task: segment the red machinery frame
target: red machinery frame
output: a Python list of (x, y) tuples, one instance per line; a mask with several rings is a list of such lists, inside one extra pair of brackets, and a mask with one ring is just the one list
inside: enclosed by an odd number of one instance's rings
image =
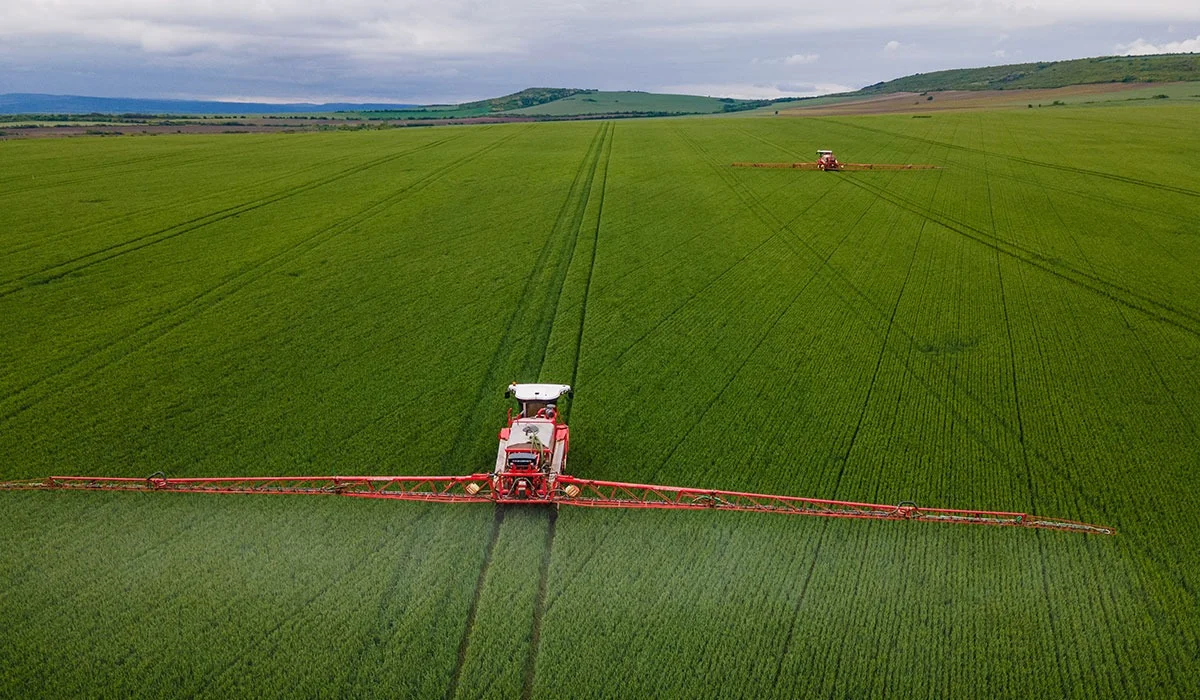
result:
[(0, 484), (0, 490), (34, 489), (249, 494), (341, 495), (350, 497), (438, 502), (486, 502), (528, 504), (548, 504), (603, 508), (714, 510), (778, 513), (840, 518), (917, 521), (1032, 528), (1092, 534), (1116, 535), (1114, 528), (1075, 521), (1013, 512), (932, 508), (921, 508), (911, 502), (889, 505), (720, 490), (589, 480), (564, 475), (553, 478), (546, 498), (519, 498), (502, 495), (495, 485), (498, 474), (475, 474), (463, 476), (297, 476), (269, 477), (168, 478), (160, 472), (146, 478), (55, 476), (40, 480)]

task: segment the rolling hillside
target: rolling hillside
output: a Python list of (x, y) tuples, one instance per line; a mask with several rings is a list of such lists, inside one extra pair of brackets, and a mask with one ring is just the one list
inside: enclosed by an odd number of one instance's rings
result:
[(0, 93), (0, 115), (27, 114), (50, 114), (69, 115), (92, 114), (212, 115), (293, 114), (336, 111), (350, 109), (401, 109), (413, 106), (401, 103), (360, 104), (344, 103), (273, 103), (100, 97), (25, 93)]
[(912, 75), (871, 85), (848, 95), (870, 95), (883, 93), (958, 90), (987, 90), (1029, 88), (1054, 88), (1075, 85), (1109, 83), (1183, 82), (1200, 80), (1200, 54), (1172, 54), (1155, 56), (1114, 56), (948, 70)]
[(308, 114), (343, 120), (394, 121), (460, 120), (485, 118), (560, 119), (605, 116), (664, 116), (723, 113), (797, 106), (807, 108), (898, 93), (913, 93), (1061, 88), (1075, 85), (1130, 84), (1200, 81), (1200, 55), (1178, 54), (1173, 55), (1122, 57), (1117, 56), (948, 70), (908, 76), (867, 86), (859, 91), (817, 98), (785, 98), (773, 100), (753, 100), (631, 91), (605, 91), (575, 88), (529, 88), (496, 98), (447, 105), (361, 104), (273, 104), (101, 98), (53, 95), (0, 94), (0, 114), (50, 115), (138, 113), (143, 115), (228, 114)]

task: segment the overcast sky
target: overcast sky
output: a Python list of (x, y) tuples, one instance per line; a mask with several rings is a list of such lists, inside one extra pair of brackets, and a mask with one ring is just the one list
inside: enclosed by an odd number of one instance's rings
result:
[(557, 2), (533, 0), (0, 0), (0, 92), (33, 92), (100, 96), (298, 101), (455, 102), (499, 95), (531, 86), (629, 89), (739, 97), (771, 97), (840, 91), (912, 73), (952, 68), (1126, 53), (1200, 51), (1200, 0), (628, 0)]

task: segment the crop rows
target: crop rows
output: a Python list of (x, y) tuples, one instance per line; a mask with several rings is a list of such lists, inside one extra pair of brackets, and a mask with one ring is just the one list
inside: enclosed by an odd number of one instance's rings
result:
[[(134, 475), (469, 473), (490, 468), (510, 380), (573, 383), (571, 473), (577, 476), (929, 506), (1014, 510), (1115, 525), (1116, 539), (1031, 531), (703, 512), (551, 511), (298, 498), (0, 493), (0, 695), (692, 696), (1187, 696), (1200, 682), (1196, 477), (1200, 439), (1200, 291), (1195, 274), (1200, 201), (1189, 175), (1200, 145), (1187, 137), (1193, 107), (1059, 111), (808, 119), (740, 118), (567, 123), (340, 134), (3, 142), (5, 212), (0, 281), (0, 479), (67, 473)], [(856, 162), (934, 163), (940, 170), (848, 173), (731, 169), (729, 162), (805, 160), (820, 146)], [(1145, 153), (1122, 166), (1113, 151)]]

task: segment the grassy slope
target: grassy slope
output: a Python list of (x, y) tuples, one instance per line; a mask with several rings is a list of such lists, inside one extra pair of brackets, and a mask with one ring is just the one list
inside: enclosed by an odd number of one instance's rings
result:
[(940, 90), (968, 90), (1060, 87), (1079, 84), (1125, 82), (1165, 82), (1192, 81), (1200, 79), (1200, 54), (1173, 54), (1157, 56), (1113, 56), (1050, 62), (1031, 63), (948, 70), (908, 76), (868, 86), (856, 94), (873, 94), (895, 92), (920, 92)]
[[(523, 513), (496, 526), (490, 509), (326, 500), (0, 493), (0, 618), (13, 622), (0, 644), (0, 695), (61, 695), (101, 686), (116, 694), (443, 693), (595, 693), (839, 695), (1181, 695), (1198, 683), (1194, 475), (1200, 400), (1200, 286), (1196, 278), (1195, 108), (1157, 103), (1151, 107), (909, 117), (568, 124), (352, 134), (81, 140), (0, 144), (5, 159), (0, 311), (10, 323), (2, 345), (2, 478), (58, 472), (148, 474), (464, 472), (488, 461), (502, 404), (497, 387), (514, 378), (575, 379), (573, 472), (581, 475), (863, 499), (1024, 510), (1105, 522), (1122, 530), (1116, 540), (1047, 533), (705, 513), (562, 512), (551, 530), (547, 514)], [(849, 175), (728, 169), (727, 162), (805, 157), (818, 140), (861, 161), (943, 163), (943, 171)], [(1140, 153), (1117, 167), (1113, 151)]]
[(361, 118), (387, 119), (450, 118), (475, 117), (509, 112), (523, 108), (539, 105), (568, 98), (579, 93), (594, 92), (570, 88), (530, 88), (500, 97), (452, 105), (432, 105), (400, 110), (362, 111), (339, 113), (339, 116), (355, 116)]
[(548, 103), (514, 110), (513, 114), (565, 116), (585, 114), (600, 114), (638, 112), (669, 113), (720, 113), (728, 102), (717, 98), (687, 95), (674, 95), (638, 92), (614, 92), (604, 91), (578, 94)]
[(1200, 100), (1200, 81), (1153, 85), (1110, 93), (1082, 94), (1063, 97), (1059, 100), (1066, 104), (1080, 104), (1084, 105), (1101, 104), (1110, 105), (1114, 104), (1154, 100), (1159, 99), (1164, 95), (1169, 99), (1180, 101), (1195, 102)]

